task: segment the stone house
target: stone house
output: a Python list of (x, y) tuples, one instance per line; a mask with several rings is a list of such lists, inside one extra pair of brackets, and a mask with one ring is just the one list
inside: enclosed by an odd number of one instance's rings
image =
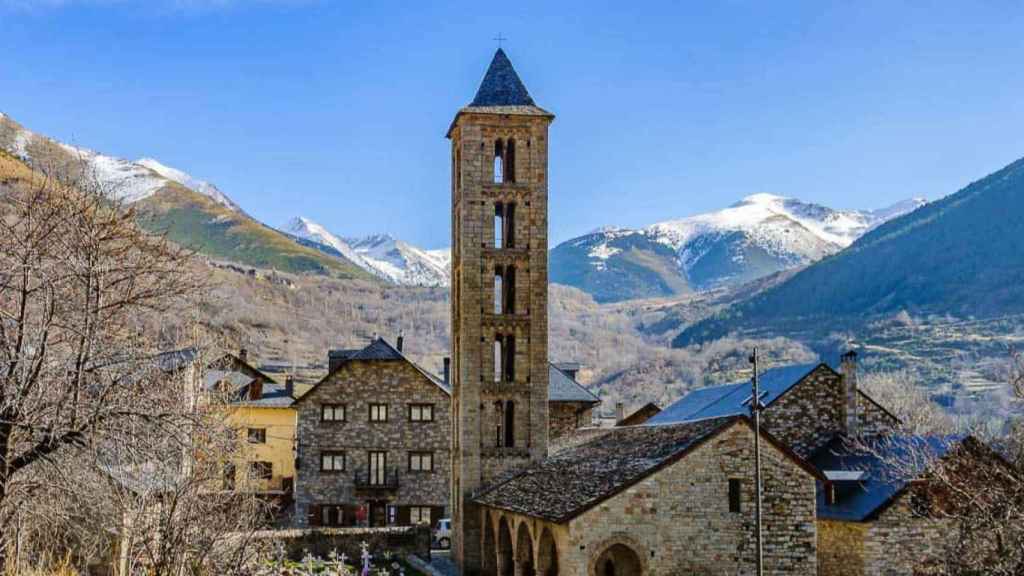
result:
[[(803, 458), (807, 458), (838, 435), (854, 437), (888, 434), (899, 425), (898, 419), (857, 386), (856, 354), (851, 352), (843, 356), (841, 374), (826, 363), (782, 366), (764, 371), (758, 376), (764, 407), (762, 422), (765, 429)], [(751, 387), (749, 379), (740, 382), (694, 390), (650, 419), (647, 424), (677, 423), (721, 416), (749, 414)]]
[(362, 350), (339, 350), (330, 352), (330, 372), (295, 403), (298, 416), (297, 478), (295, 492), (297, 524), (301, 526), (403, 525), (433, 522), (445, 515), (449, 499), (450, 439), (451, 430), (450, 393), (445, 383), (404, 356), (400, 350), (378, 337)]
[(579, 384), (575, 378), (580, 365), (575, 363), (550, 363), (549, 368), (548, 396), (549, 410), (549, 440), (553, 442), (585, 426), (589, 426), (592, 420), (592, 411), (601, 402), (599, 398)]
[[(726, 416), (678, 424), (613, 428), (598, 439), (560, 453), (484, 490), (475, 498), (483, 513), (482, 575), (514, 575), (633, 576), (643, 574), (751, 574), (755, 556), (754, 529), (753, 430), (745, 416)], [(814, 498), (816, 482), (824, 479), (818, 471), (768, 434), (762, 442), (766, 574), (816, 574), (817, 553)]]
[[(823, 576), (910, 576), (942, 552), (950, 527), (947, 520), (913, 505), (916, 496), (930, 490), (923, 468), (930, 459), (969, 458), (986, 448), (971, 437), (901, 436), (898, 419), (857, 387), (856, 353), (843, 355), (841, 374), (826, 364), (786, 366), (768, 370), (761, 375), (764, 429), (809, 462), (818, 473), (815, 497), (818, 575)], [(695, 390), (649, 421), (654, 426), (700, 421), (704, 418), (749, 413), (750, 382), (744, 382)], [(921, 471), (894, 469), (901, 464)], [(970, 451), (957, 449), (965, 445), (976, 447)]]
[[(301, 526), (371, 524), (381, 525), (431, 523), (448, 515), (451, 418), (451, 396), (447, 374), (441, 379), (410, 360), (398, 349), (379, 337), (362, 350), (332, 350), (329, 354), (329, 374), (294, 404), (298, 412), (298, 480), (296, 490), (296, 520)], [(590, 410), (601, 401), (575, 381), (571, 374), (553, 364), (549, 366), (550, 434), (562, 437), (590, 421)], [(515, 419), (497, 420), (489, 434), (515, 436)]]

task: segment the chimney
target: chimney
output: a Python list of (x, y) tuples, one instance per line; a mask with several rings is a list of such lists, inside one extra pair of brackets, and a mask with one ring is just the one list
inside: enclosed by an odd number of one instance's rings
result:
[(451, 380), (450, 381), (451, 360), (450, 356), (443, 359), (443, 380), (445, 384), (450, 384)]
[(238, 358), (243, 362), (248, 363), (248, 356), (247, 349), (243, 348), (241, 348), (238, 353)]
[(262, 398), (262, 394), (263, 382), (262, 378), (256, 378), (249, 386), (249, 400), (258, 400)]
[(285, 394), (290, 397), (294, 398), (294, 391), (295, 389), (294, 384), (294, 380), (292, 375), (287, 375), (285, 383)]
[(616, 426), (625, 420), (625, 408), (623, 402), (618, 402), (615, 406)]
[(397, 351), (401, 352), (403, 351), (404, 337), (404, 332), (399, 332), (399, 334), (397, 338)]
[(842, 355), (841, 362), (842, 385), (844, 409), (844, 431), (848, 437), (856, 437), (859, 432), (858, 425), (859, 421), (857, 408), (858, 402), (857, 355), (856, 351), (850, 350)]

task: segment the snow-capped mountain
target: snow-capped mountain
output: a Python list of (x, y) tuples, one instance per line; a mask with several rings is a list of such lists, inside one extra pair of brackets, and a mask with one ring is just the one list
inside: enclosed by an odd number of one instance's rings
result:
[(63, 143), (33, 132), (23, 127), (5, 114), (0, 113), (0, 147), (20, 158), (30, 161), (46, 162), (53, 161), (82, 163), (89, 174), (97, 180), (111, 196), (131, 203), (150, 197), (171, 182), (175, 182), (205, 196), (232, 210), (238, 211), (239, 207), (217, 188), (207, 182), (196, 179), (182, 171), (166, 166), (150, 158), (133, 161), (102, 154), (92, 150)]
[(356, 239), (346, 238), (333, 234), (321, 225), (305, 217), (297, 217), (288, 221), (282, 230), (291, 235), (328, 248), (344, 256), (366, 270), (382, 278), (400, 285), (431, 286), (448, 286), (450, 278), (450, 249), (424, 250), (386, 234), (380, 234)]
[(915, 198), (875, 211), (836, 210), (821, 205), (768, 194), (755, 194), (723, 210), (654, 224), (640, 230), (608, 227), (561, 244), (552, 251), (551, 274), (554, 282), (572, 285), (590, 292), (600, 301), (676, 294), (688, 290), (700, 290), (745, 282), (782, 270), (806, 265), (845, 248), (862, 235), (888, 220), (912, 211), (926, 203), (925, 199)]

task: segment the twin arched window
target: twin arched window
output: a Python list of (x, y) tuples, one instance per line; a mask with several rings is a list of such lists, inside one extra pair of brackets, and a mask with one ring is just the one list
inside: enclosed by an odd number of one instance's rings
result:
[(510, 138), (506, 141), (500, 138), (495, 141), (494, 145), (493, 174), (495, 183), (515, 182), (515, 140)]

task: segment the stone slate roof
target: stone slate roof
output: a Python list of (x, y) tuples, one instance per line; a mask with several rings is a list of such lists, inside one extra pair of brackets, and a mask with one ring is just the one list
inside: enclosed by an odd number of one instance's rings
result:
[(595, 404), (601, 403), (600, 399), (577, 382), (553, 363), (549, 365), (549, 402), (577, 402)]
[[(827, 502), (823, 483), (819, 480), (817, 494), (817, 513), (819, 518), (848, 521), (864, 521), (874, 518), (888, 507), (923, 469), (929, 459), (941, 459), (965, 439), (961, 436), (898, 436), (865, 440), (867, 450), (852, 446), (840, 435), (810, 457), (810, 463), (827, 475), (831, 472), (850, 471), (863, 473), (861, 479), (846, 481), (834, 481), (836, 500), (832, 505)], [(893, 468), (894, 463), (904, 463), (911, 469), (898, 472)]]
[(450, 126), (446, 135), (450, 136), (459, 116), (464, 113), (499, 114), (540, 116), (554, 118), (553, 114), (537, 106), (503, 50), (498, 48), (472, 102), (457, 113)]
[(504, 51), (500, 47), (496, 52), (472, 103), (470, 107), (508, 106), (535, 106), (535, 104)]
[(610, 429), (607, 434), (577, 447), (564, 450), (526, 469), (509, 479), (486, 490), (474, 499), (481, 504), (559, 523), (566, 522), (684, 456), (694, 448), (743, 418), (726, 417), (662, 426), (641, 426)]
[(358, 350), (345, 349), (329, 351), (329, 359), (339, 361), (338, 365), (325, 376), (300, 398), (297, 402), (312, 396), (312, 392), (332, 375), (343, 367), (349, 361), (403, 361), (408, 363), (431, 382), (450, 395), (451, 391), (447, 384), (439, 377), (412, 361), (382, 338), (377, 336), (368, 346)]
[[(750, 408), (751, 384), (749, 380), (739, 382), (694, 390), (647, 421), (648, 425), (684, 422), (716, 417), (742, 415), (749, 414)], [(762, 402), (767, 406), (799, 383), (819, 366), (831, 370), (826, 364), (801, 364), (780, 367), (767, 370), (759, 375), (759, 385), (763, 395)]]

